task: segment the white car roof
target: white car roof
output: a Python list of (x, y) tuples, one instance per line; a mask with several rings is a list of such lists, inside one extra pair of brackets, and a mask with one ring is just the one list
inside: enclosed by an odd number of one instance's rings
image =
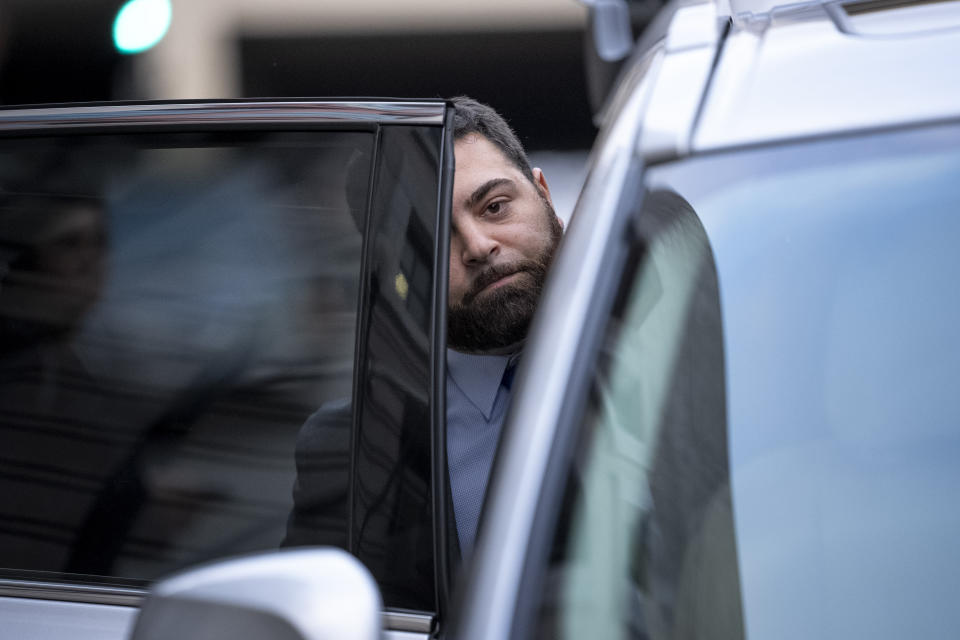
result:
[(711, 150), (726, 147), (936, 121), (960, 117), (960, 71), (956, 70), (960, 53), (960, 2), (812, 2), (781, 6), (756, 0), (730, 0), (731, 26), (714, 69), (692, 140), (693, 150)]
[[(662, 19), (646, 32), (619, 91), (645, 91), (637, 150), (650, 163), (699, 152), (960, 119), (960, 0), (818, 0), (787, 4), (773, 0), (675, 0)], [(615, 111), (616, 98), (612, 99), (607, 118)]]

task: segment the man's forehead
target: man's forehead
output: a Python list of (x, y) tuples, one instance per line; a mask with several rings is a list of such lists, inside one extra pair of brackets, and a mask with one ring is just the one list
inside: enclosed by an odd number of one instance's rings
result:
[(473, 163), (480, 163), (494, 165), (514, 166), (502, 149), (483, 135), (474, 132), (466, 134), (455, 140), (454, 145), (455, 161), (460, 162), (467, 161)]
[(456, 140), (454, 147), (455, 157), (454, 190), (456, 199), (465, 202), (475, 202), (478, 198), (471, 195), (493, 181), (509, 182), (516, 189), (525, 181), (523, 174), (498, 146), (482, 135), (473, 133)]

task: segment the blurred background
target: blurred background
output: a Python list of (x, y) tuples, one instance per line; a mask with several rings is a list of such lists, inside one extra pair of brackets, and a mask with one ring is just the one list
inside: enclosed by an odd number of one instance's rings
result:
[[(370, 223), (371, 246), (381, 256), (369, 279), (378, 320), (365, 344), (397, 350), (398, 370), (376, 364), (364, 399), (382, 415), (378, 435), (365, 431), (358, 464), (380, 465), (377, 482), (363, 483), (370, 523), (395, 507), (385, 498), (400, 477), (426, 505), (428, 472), (396, 473), (379, 461), (399, 459), (399, 451), (425, 451), (414, 439), (419, 427), (427, 422), (428, 336), (439, 128), (402, 127), (384, 133), (379, 144), (372, 131), (192, 131), (81, 135), (5, 136), (0, 145), (0, 473), (0, 571), (20, 578), (55, 575), (141, 583), (196, 562), (278, 545), (284, 537), (295, 477), (294, 450), (300, 427), (320, 407), (340, 406), (352, 396), (364, 239), (351, 184), (369, 185), (369, 171), (376, 171), (375, 207), (384, 219)], [(359, 96), (437, 99), (466, 94), (492, 105), (506, 117), (548, 179), (558, 215), (568, 220), (583, 179), (587, 155), (594, 138), (585, 61), (587, 10), (572, 0), (349, 0), (0, 0), (0, 105), (155, 99), (163, 100)], [(350, 424), (347, 419), (308, 465), (338, 504), (336, 477), (347, 478)], [(382, 548), (363, 560), (379, 575), (401, 575), (391, 562), (409, 562), (432, 577), (432, 557), (389, 553)], [(320, 514), (331, 543), (346, 545), (345, 517)], [(420, 519), (398, 524), (399, 541), (424, 537)], [(640, 21), (660, 0), (634, 0)], [(403, 607), (432, 606), (404, 599)]]
[(530, 152), (532, 161), (546, 171), (560, 215), (567, 219), (581, 184), (587, 152), (595, 136), (586, 93), (583, 56), (586, 9), (573, 0), (349, 0), (0, 0), (0, 101), (3, 105), (111, 100), (355, 96), (414, 97), (432, 98), (466, 94), (493, 105), (508, 119)]
[[(141, 583), (202, 560), (277, 546), (284, 537), (295, 475), (294, 447), (301, 425), (317, 408), (351, 398), (363, 238), (349, 201), (347, 168), (358, 158), (375, 159), (385, 224), (371, 226), (385, 236), (383, 270), (404, 278), (403, 294), (390, 277), (381, 300), (392, 300), (379, 344), (404, 345), (403, 367), (427, 362), (426, 334), (431, 265), (438, 129), (395, 132), (376, 155), (372, 131), (181, 133), (3, 138), (0, 149), (0, 466), (0, 570), (22, 577), (51, 574)], [(585, 9), (573, 0), (406, 0), (0, 0), (0, 102), (3, 106), (119, 100), (355, 96), (443, 98), (465, 93), (494, 106), (507, 118), (548, 178), (559, 215), (569, 218), (594, 136), (584, 72)], [(411, 424), (422, 425), (427, 393), (408, 380), (426, 381), (425, 369), (406, 369), (390, 378), (381, 367), (371, 399)], [(331, 441), (310, 468), (345, 470), (347, 448)], [(377, 452), (399, 449), (401, 430), (386, 419), (382, 436), (364, 435)], [(343, 520), (327, 516), (328, 541), (346, 545)], [(366, 486), (373, 506), (391, 485), (385, 480), (380, 494)], [(398, 529), (420, 535), (412, 520)], [(351, 178), (366, 186), (367, 173)]]

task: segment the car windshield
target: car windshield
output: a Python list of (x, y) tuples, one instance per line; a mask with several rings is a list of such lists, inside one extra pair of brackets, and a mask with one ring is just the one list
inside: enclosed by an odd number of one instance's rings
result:
[(769, 148), (693, 159), (647, 170), (645, 202), (635, 224), (641, 238), (602, 350), (570, 490), (578, 496), (554, 543), (563, 550), (562, 571), (551, 570), (540, 624), (573, 638), (598, 627), (604, 637), (849, 638), (954, 637), (960, 618), (953, 600), (960, 587), (960, 508), (960, 398), (954, 388), (960, 376), (960, 295), (958, 291), (960, 223), (960, 127), (954, 125)]
[[(727, 363), (729, 450), (747, 636), (781, 638), (950, 637), (960, 625), (960, 615), (952, 599), (960, 587), (960, 513), (955, 499), (960, 491), (960, 397), (953, 388), (960, 377), (960, 344), (956, 337), (960, 308), (958, 289), (960, 224), (960, 129), (954, 126), (812, 145), (794, 151), (747, 154), (734, 164), (741, 175), (699, 197), (689, 196), (713, 243), (720, 283)], [(706, 161), (700, 171), (716, 170), (718, 162)]]

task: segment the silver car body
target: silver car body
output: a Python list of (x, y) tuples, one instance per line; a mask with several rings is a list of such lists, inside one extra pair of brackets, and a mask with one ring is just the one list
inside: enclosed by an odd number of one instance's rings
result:
[(544, 541), (535, 536), (550, 467), (557, 457), (558, 442), (569, 440), (580, 425), (566, 417), (572, 412), (566, 390), (584, 373), (578, 357), (598, 339), (597, 318), (590, 316), (606, 261), (632, 202), (643, 168), (660, 162), (728, 150), (953, 120), (960, 117), (960, 89), (954, 62), (960, 52), (960, 3), (948, 2), (858, 13), (842, 2), (719, 2), (673, 2), (641, 38), (636, 52), (622, 72), (620, 82), (601, 117), (603, 128), (591, 159), (587, 180), (548, 284), (518, 380), (519, 395), (509, 415), (460, 621), (454, 637), (467, 639), (515, 637), (527, 560)]

